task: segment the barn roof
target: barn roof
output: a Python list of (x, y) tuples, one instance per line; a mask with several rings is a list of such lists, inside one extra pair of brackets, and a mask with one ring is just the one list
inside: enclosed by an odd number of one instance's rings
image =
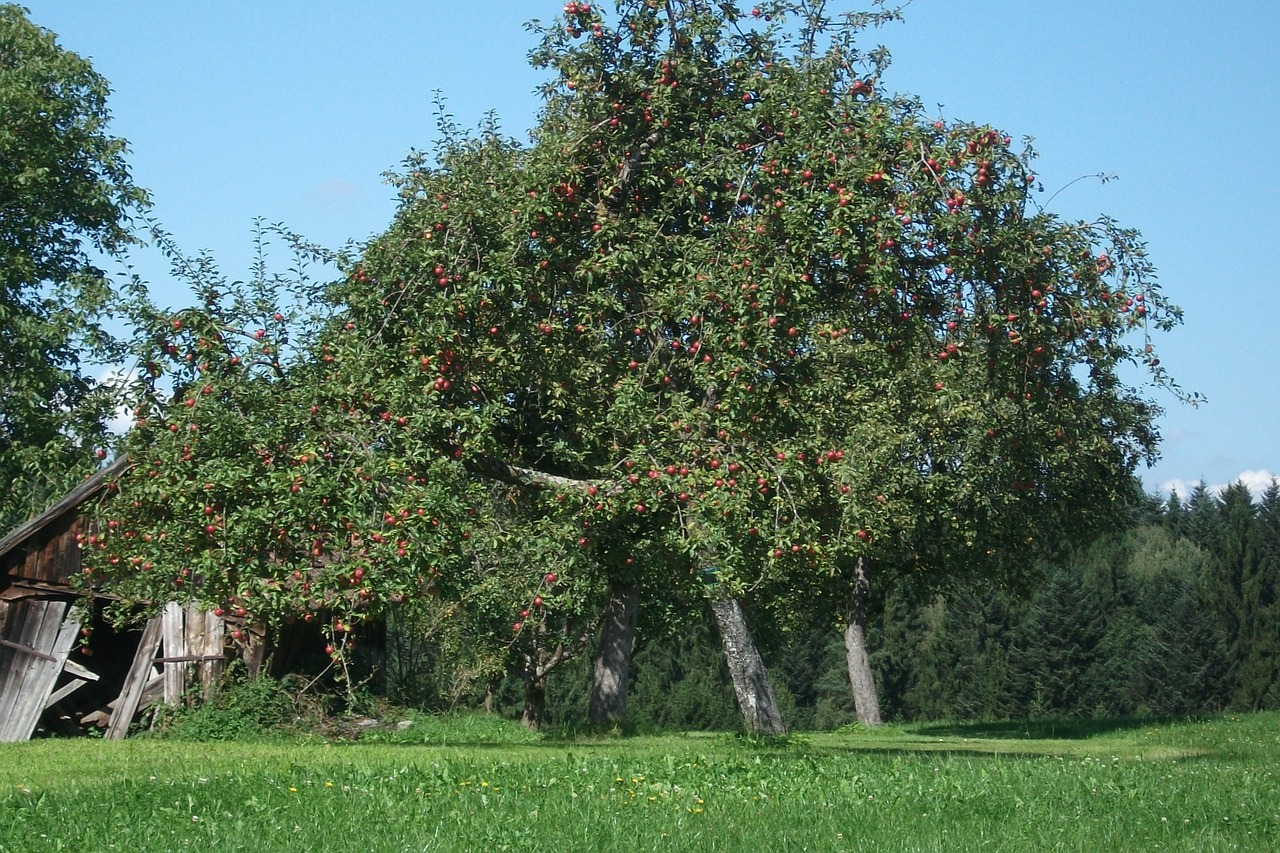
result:
[(76, 509), (104, 489), (109, 482), (125, 470), (129, 464), (128, 457), (120, 457), (86, 479), (43, 512), (13, 530), (0, 541), (0, 563), (4, 562), (5, 557), (11, 552), (23, 545), (28, 540)]

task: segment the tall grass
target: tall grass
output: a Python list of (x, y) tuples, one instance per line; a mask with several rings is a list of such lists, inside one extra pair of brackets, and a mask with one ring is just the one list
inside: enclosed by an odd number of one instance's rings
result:
[(380, 735), (393, 743), (235, 743), (52, 741), (7, 745), (0, 749), (0, 850), (324, 850), (328, 851), (471, 850), (1263, 850), (1280, 850), (1280, 714), (1165, 725), (1120, 725), (1061, 730), (948, 726), (914, 726), (834, 732), (765, 743), (724, 735), (530, 742), (526, 734), (490, 719), (418, 720), (404, 730)]

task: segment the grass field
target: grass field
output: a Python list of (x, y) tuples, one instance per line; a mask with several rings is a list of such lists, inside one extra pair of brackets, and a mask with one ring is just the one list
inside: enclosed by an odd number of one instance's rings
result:
[(291, 741), (194, 743), (141, 739), (115, 743), (81, 739), (0, 745), (0, 851), (164, 851), (637, 850), (777, 851), (1054, 850), (1280, 850), (1280, 713), (1159, 725), (1122, 722), (892, 727), (797, 736), (780, 742), (758, 742), (726, 735), (540, 740), (496, 720), (418, 718), (411, 727), (358, 742)]

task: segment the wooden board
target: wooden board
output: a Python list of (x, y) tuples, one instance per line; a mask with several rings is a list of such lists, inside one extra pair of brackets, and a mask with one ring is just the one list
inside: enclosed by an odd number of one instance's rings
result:
[(198, 664), (198, 677), (202, 699), (206, 701), (211, 699), (222, 674), (225, 639), (225, 626), (222, 618), (209, 611), (201, 611), (189, 607), (186, 615), (187, 645), (190, 654), (197, 655), (201, 658)]
[(156, 616), (149, 620), (145, 628), (130, 669), (126, 677), (124, 687), (116, 702), (106, 734), (106, 739), (119, 740), (124, 738), (141, 704), (145, 689), (154, 676), (153, 670), (158, 649), (161, 642), (163, 627), (163, 616)]
[[(188, 654), (184, 624), (184, 611), (181, 605), (172, 601), (166, 605), (162, 615), (163, 634), (162, 654), (165, 659), (181, 658)], [(163, 664), (164, 685), (163, 700), (166, 704), (177, 705), (182, 701), (185, 691), (189, 667), (187, 663), (175, 660), (166, 660)]]
[(24, 741), (30, 738), (49, 699), (80, 628), (81, 611), (66, 600), (31, 598), (10, 603), (0, 654), (0, 742)]
[[(103, 707), (82, 717), (80, 721), (81, 725), (95, 725), (101, 727), (109, 726), (115, 709), (119, 703), (119, 697)], [(149, 680), (143, 688), (138, 703), (139, 708), (146, 708), (159, 697), (163, 688), (163, 676), (153, 673)]]
[(209, 699), (221, 673), (224, 652), (225, 628), (222, 619), (193, 605), (183, 608), (175, 602), (169, 602), (163, 613), (162, 668), (164, 679), (164, 701), (169, 704), (179, 704), (193, 685), (199, 684), (202, 699)]
[(74, 678), (63, 686), (50, 694), (44, 705), (44, 709), (48, 709), (80, 688), (89, 683), (86, 679)]

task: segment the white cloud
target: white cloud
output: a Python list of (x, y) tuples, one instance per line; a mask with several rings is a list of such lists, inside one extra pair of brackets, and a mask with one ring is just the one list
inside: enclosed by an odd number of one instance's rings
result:
[[(136, 368), (127, 368), (115, 367), (104, 370), (98, 377), (99, 384), (113, 388), (116, 394), (120, 395), (127, 386), (135, 380), (138, 374)], [(132, 425), (134, 420), (129, 407), (122, 402), (108, 420), (106, 425), (109, 432), (116, 435), (124, 435)]]
[[(1243, 482), (1256, 500), (1269, 487), (1273, 479), (1277, 479), (1277, 475), (1265, 469), (1242, 471), (1232, 482)], [(1179, 479), (1172, 479), (1162, 483), (1159, 490), (1160, 494), (1175, 493), (1183, 500), (1190, 496), (1198, 483)], [(1230, 484), (1207, 484), (1207, 488), (1210, 494), (1218, 495)]]
[(1278, 476), (1264, 469), (1263, 470), (1249, 471), (1242, 472), (1237, 478), (1237, 480), (1243, 482), (1254, 496), (1259, 497), (1269, 487), (1271, 483)]

